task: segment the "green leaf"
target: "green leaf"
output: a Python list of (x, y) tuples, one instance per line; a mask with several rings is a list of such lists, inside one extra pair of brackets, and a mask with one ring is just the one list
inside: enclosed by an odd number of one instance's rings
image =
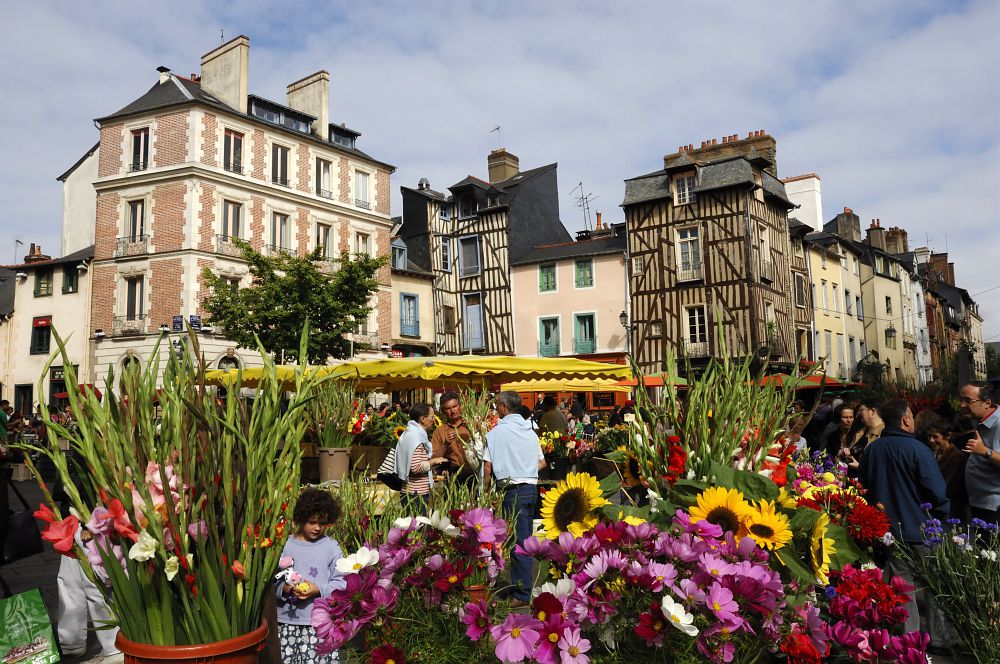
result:
[(796, 535), (801, 534), (805, 534), (810, 537), (813, 530), (820, 515), (820, 512), (809, 508), (801, 507), (793, 510), (789, 522), (789, 526)]
[(734, 470), (733, 487), (742, 492), (747, 500), (767, 500), (771, 501), (776, 500), (779, 494), (779, 489), (770, 479), (752, 471)]
[(650, 511), (649, 507), (637, 507), (629, 505), (605, 505), (602, 509), (603, 514), (608, 518), (615, 521), (622, 520), (627, 516), (633, 516), (648, 521), (650, 518)]
[(792, 547), (786, 546), (772, 553), (796, 579), (802, 583), (815, 583), (815, 575), (812, 571), (801, 559)]
[(853, 563), (861, 557), (862, 553), (850, 535), (845, 527), (831, 524), (827, 528), (827, 533), (826, 537), (833, 540), (836, 551), (831, 557), (831, 561), (830, 565), (831, 569), (842, 569), (845, 565)]
[(616, 473), (612, 473), (600, 481), (599, 485), (605, 498), (609, 497), (618, 493), (621, 489), (621, 477)]
[(786, 475), (787, 481), (789, 485), (795, 480), (797, 479), (797, 471), (793, 463), (789, 463), (786, 468)]
[(735, 487), (735, 470), (730, 466), (716, 462), (711, 463), (711, 473), (715, 480), (715, 483), (724, 487)]

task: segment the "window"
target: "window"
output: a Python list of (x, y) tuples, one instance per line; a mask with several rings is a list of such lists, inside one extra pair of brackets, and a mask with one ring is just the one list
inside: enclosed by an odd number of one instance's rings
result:
[(234, 238), (241, 238), (240, 230), (242, 205), (231, 201), (225, 200), (223, 203), (223, 217), (222, 240), (227, 242)]
[(148, 168), (149, 128), (145, 127), (140, 129), (132, 130), (131, 135), (131, 161), (129, 169), (132, 172), (145, 170)]
[(797, 273), (794, 275), (795, 285), (795, 304), (799, 307), (805, 307), (807, 303), (806, 300), (806, 281), (805, 276)]
[(331, 237), (331, 226), (327, 224), (318, 223), (316, 227), (316, 246), (321, 249), (321, 256), (325, 258), (329, 258), (332, 256)]
[(126, 319), (130, 321), (142, 320), (144, 316), (144, 277), (141, 276), (125, 278), (126, 304)]
[(840, 312), (840, 297), (839, 286), (833, 283), (832, 288), (833, 308), (835, 313), (839, 316)]
[(51, 317), (34, 317), (32, 323), (32, 329), (30, 345), (30, 355), (47, 354), (50, 352), (51, 338)]
[(547, 265), (540, 265), (538, 269), (539, 279), (539, 292), (551, 292), (557, 290), (556, 273), (556, 264), (549, 264)]
[(331, 162), (321, 158), (316, 158), (316, 194), (321, 197), (329, 199), (333, 199), (333, 193), (331, 189)]
[(459, 201), (459, 218), (467, 218), (475, 215), (476, 211), (476, 202), (473, 194), (464, 194)]
[(242, 158), (243, 134), (227, 129), (224, 134), (224, 169), (231, 172), (239, 174), (242, 173)]
[(460, 276), (466, 276), (477, 275), (481, 272), (479, 241), (478, 236), (468, 236), (459, 239)]
[(78, 272), (76, 266), (71, 265), (63, 267), (62, 284), (62, 291), (64, 294), (75, 293), (78, 291)]
[(822, 307), (825, 313), (829, 310), (828, 295), (828, 291), (826, 279), (821, 281), (822, 301)]
[(441, 254), (441, 270), (448, 272), (451, 270), (451, 261), (450, 238), (446, 237), (442, 237)]
[(369, 196), (369, 174), (361, 171), (355, 171), (355, 203), (357, 207), (365, 209), (370, 209)]
[(586, 288), (594, 286), (594, 280), (593, 259), (579, 259), (575, 261), (575, 286), (578, 288)]
[(128, 227), (126, 233), (129, 242), (137, 242), (141, 241), (145, 238), (144, 225), (144, 200), (137, 200), (128, 202), (129, 208), (129, 212)]
[(271, 164), (272, 176), (272, 183), (282, 186), (289, 186), (288, 177), (288, 160), (289, 148), (276, 144), (272, 144)]
[(876, 272), (879, 274), (885, 274), (886, 270), (884, 258), (880, 255), (876, 255), (875, 260)]
[(557, 317), (539, 318), (539, 346), (538, 355), (542, 357), (551, 357), (558, 356), (560, 352), (559, 321)]
[(455, 331), (456, 325), (455, 308), (449, 305), (444, 305), (442, 308), (442, 322), (444, 333), (450, 333)]
[(857, 318), (863, 320), (864, 316), (863, 307), (863, 302), (861, 296), (855, 296), (855, 301), (857, 316)]
[(401, 293), (400, 298), (400, 335), (410, 337), (420, 337), (419, 324), (419, 298), (417, 294)]
[(700, 232), (696, 226), (677, 230), (678, 262), (678, 281), (685, 281), (698, 279), (702, 278), (702, 266), (700, 240)]
[(707, 319), (705, 305), (685, 307), (685, 321), (684, 338), (686, 352), (693, 356), (704, 356), (708, 353)]
[(641, 275), (644, 271), (644, 256), (635, 256), (631, 258), (632, 272), (633, 275)]
[(575, 354), (583, 354), (594, 353), (596, 349), (595, 315), (591, 313), (586, 314), (576, 314), (574, 317), (574, 331), (573, 350)]
[(832, 333), (829, 329), (824, 332), (825, 346), (824, 365), (828, 372), (832, 367), (833, 359)]
[(893, 307), (892, 300), (891, 296), (885, 296), (885, 313), (891, 315), (893, 312)]
[(395, 245), (391, 247), (391, 267), (397, 269), (406, 269), (407, 265), (407, 249), (405, 245), (401, 246)]
[(821, 265), (822, 269), (826, 269), (827, 265), (827, 253), (825, 249), (821, 251)]
[(852, 300), (851, 291), (845, 289), (845, 295), (844, 300), (845, 308), (845, 312), (848, 316), (853, 315), (853, 304)]
[(802, 242), (797, 241), (793, 243), (793, 251), (795, 256), (799, 258), (804, 258), (804, 250)]
[(770, 230), (766, 224), (760, 224), (759, 228), (760, 242), (761, 280), (773, 281), (773, 270), (771, 252)]
[(662, 324), (659, 322), (650, 322), (648, 329), (649, 329), (649, 337), (662, 337)]
[(237, 277), (225, 277), (224, 280), (228, 286), (230, 290), (234, 293), (238, 291), (240, 287), (241, 278)]
[(494, 207), (499, 206), (500, 202), (500, 198), (499, 194), (490, 194), (488, 197), (488, 207)]
[(49, 269), (39, 269), (35, 272), (34, 297), (49, 296), (53, 294), (53, 284), (54, 276), (53, 271), (50, 267)]
[(695, 202), (695, 197), (694, 189), (696, 182), (696, 176), (693, 174), (674, 176), (675, 205), (685, 205)]
[(849, 367), (849, 374), (853, 372), (857, 364), (857, 359), (856, 342), (855, 337), (851, 336), (848, 340), (848, 346), (850, 362)]
[(884, 333), (885, 339), (885, 344), (887, 348), (895, 350), (897, 347), (896, 337), (897, 337), (896, 331), (894, 327), (891, 326), (886, 329)]
[(354, 253), (357, 255), (371, 255), (370, 242), (370, 235), (358, 232), (359, 233), (355, 233), (355, 242)]
[(446, 204), (440, 204), (439, 209), (439, 216), (441, 220), (450, 220), (450, 206)]
[(857, 257), (854, 257), (852, 263), (853, 261), (853, 271), (854, 275), (859, 276), (860, 272), (859, 261)]
[(272, 220), (270, 232), (270, 249), (273, 251), (286, 251), (289, 247), (289, 216), (275, 211), (272, 215)]
[(483, 324), (482, 297), (480, 293), (472, 293), (463, 295), (463, 349), (468, 350), (481, 350), (485, 348), (485, 342)]

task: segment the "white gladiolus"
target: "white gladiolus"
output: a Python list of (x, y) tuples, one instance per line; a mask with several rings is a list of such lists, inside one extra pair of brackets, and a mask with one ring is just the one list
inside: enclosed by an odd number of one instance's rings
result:
[(144, 562), (149, 560), (156, 554), (157, 542), (144, 528), (140, 533), (137, 541), (132, 546), (129, 551), (129, 558), (140, 562)]

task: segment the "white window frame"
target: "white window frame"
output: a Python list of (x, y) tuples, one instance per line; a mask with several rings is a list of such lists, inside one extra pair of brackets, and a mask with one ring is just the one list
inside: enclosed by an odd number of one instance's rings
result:
[[(222, 237), (223, 241), (229, 242), (233, 239), (242, 239), (243, 225), (243, 203), (226, 198), (222, 199), (222, 210), (220, 216), (222, 225), (220, 234)], [(229, 214), (232, 209), (236, 209), (235, 232), (233, 232), (233, 220)]]
[[(125, 201), (125, 223), (124, 236), (131, 242), (138, 242), (149, 235), (146, 225), (146, 217), (145, 213), (147, 201), (145, 198), (136, 198)], [(135, 205), (139, 206), (141, 213), (137, 229), (133, 217), (133, 210)]]
[(354, 202), (355, 206), (364, 209), (371, 209), (371, 173), (365, 170), (359, 168), (355, 168), (353, 174), (353, 182)]
[(833, 282), (832, 287), (833, 308), (835, 315), (839, 317), (840, 313), (840, 299), (839, 285)]
[[(244, 132), (239, 130), (228, 127), (223, 127), (223, 166), (224, 170), (238, 174), (243, 174), (243, 148), (246, 141), (246, 136)], [(239, 137), (239, 150), (235, 151), (235, 139)]]
[[(128, 153), (129, 157), (127, 169), (130, 172), (136, 172), (146, 170), (151, 166), (151, 127), (147, 124), (128, 129)], [(140, 145), (138, 159), (136, 159), (135, 141), (138, 135), (144, 136), (144, 140)]]
[[(137, 320), (142, 320), (146, 317), (149, 300), (148, 295), (147, 275), (145, 271), (138, 273), (121, 274), (121, 291), (122, 295), (121, 299), (122, 305), (120, 309), (120, 316), (130, 321)], [(132, 301), (130, 294), (130, 283), (135, 282), (139, 283), (138, 302), (134, 308), (135, 312), (131, 317), (128, 312)]]
[[(698, 280), (703, 278), (703, 255), (701, 239), (701, 225), (688, 225), (674, 229), (676, 272), (678, 282)], [(692, 244), (697, 255), (697, 261), (689, 260), (690, 266), (685, 269), (683, 257), (684, 247)], [(694, 237), (682, 237), (682, 233), (695, 233)]]
[[(291, 147), (277, 142), (271, 142), (270, 156), (271, 184), (286, 187), (291, 187), (291, 183), (288, 174), (291, 169)], [(281, 172), (281, 162), (276, 158), (282, 154), (284, 155), (284, 173)], [(283, 174), (285, 177), (278, 177)]]
[(678, 174), (671, 178), (674, 194), (674, 205), (678, 206), (691, 204), (695, 202), (696, 196), (694, 189), (697, 183), (697, 174), (694, 172), (686, 172), (688, 173)]
[(633, 275), (639, 275), (643, 274), (645, 269), (645, 265), (644, 256), (631, 256), (631, 271)]
[[(684, 313), (682, 337), (685, 347), (700, 346), (704, 345), (707, 355), (708, 333), (708, 329), (707, 308), (704, 303), (689, 305), (684, 307)], [(692, 323), (694, 326), (693, 330), (694, 334), (692, 334)], [(704, 354), (699, 351), (698, 355)]]
[[(317, 221), (315, 229), (315, 239), (316, 247), (323, 246), (322, 256), (327, 259), (332, 258), (331, 245), (331, 239), (333, 236), (333, 225), (327, 222)], [(324, 234), (326, 237), (326, 242), (322, 242)]]
[(450, 237), (443, 237), (441, 243), (441, 250), (440, 254), (441, 270), (447, 272), (451, 271), (453, 264), (450, 241)]
[[(461, 342), (463, 351), (469, 351), (484, 350), (486, 347), (485, 319), (484, 310), (485, 305), (483, 293), (479, 291), (471, 291), (461, 293)], [(479, 300), (479, 328), (481, 335), (482, 344), (478, 346), (472, 346), (472, 339), (467, 326), (468, 318), (468, 298), (472, 296), (478, 296)]]
[[(272, 211), (270, 221), (269, 246), (278, 251), (291, 251), (290, 242), (290, 221), (291, 217), (288, 213), (279, 211)], [(279, 228), (279, 220), (284, 222)]]
[(828, 288), (827, 280), (821, 280), (822, 301), (824, 314), (829, 312)]
[[(352, 235), (353, 235), (352, 240), (353, 252), (355, 256), (361, 255), (372, 256), (372, 234), (369, 232), (359, 230), (355, 230)], [(364, 245), (362, 248), (362, 237), (364, 240)]]
[(322, 198), (331, 200), (335, 197), (332, 188), (332, 178), (333, 164), (331, 160), (321, 156), (315, 156), (315, 194)]

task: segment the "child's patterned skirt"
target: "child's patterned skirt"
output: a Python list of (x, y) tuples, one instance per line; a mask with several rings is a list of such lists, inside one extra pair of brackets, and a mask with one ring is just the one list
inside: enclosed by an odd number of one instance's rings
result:
[(328, 655), (318, 655), (315, 648), (319, 642), (314, 628), (310, 625), (299, 625), (280, 623), (278, 627), (282, 664), (339, 664), (339, 657), (336, 651)]

